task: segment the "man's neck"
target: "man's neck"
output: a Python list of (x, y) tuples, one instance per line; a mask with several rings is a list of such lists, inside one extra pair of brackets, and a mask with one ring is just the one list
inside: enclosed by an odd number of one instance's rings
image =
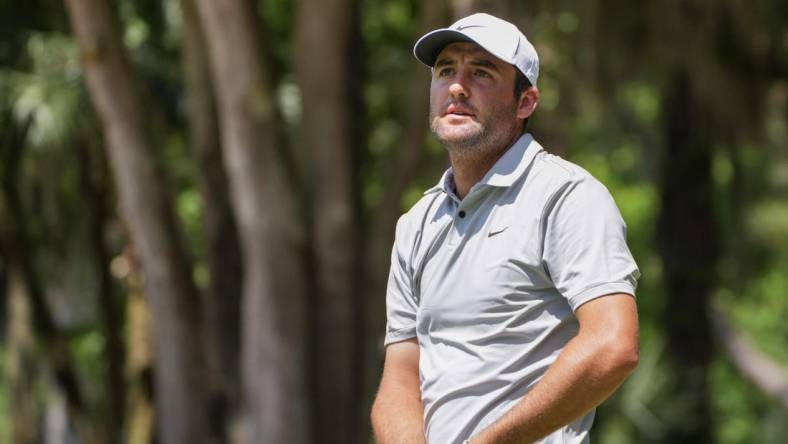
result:
[(481, 181), (484, 177), (495, 164), (512, 145), (520, 138), (519, 134), (510, 141), (496, 150), (492, 150), (488, 149), (476, 151), (472, 150), (459, 150), (449, 149), (449, 155), (453, 173), (455, 189), (458, 197), (463, 200), (474, 185)]

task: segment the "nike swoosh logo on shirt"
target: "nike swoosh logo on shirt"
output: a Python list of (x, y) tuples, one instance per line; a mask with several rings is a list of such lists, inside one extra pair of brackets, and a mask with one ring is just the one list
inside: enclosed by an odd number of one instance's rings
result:
[(491, 231), (488, 233), (488, 237), (491, 237), (501, 233), (507, 229), (509, 227), (505, 227), (499, 230)]

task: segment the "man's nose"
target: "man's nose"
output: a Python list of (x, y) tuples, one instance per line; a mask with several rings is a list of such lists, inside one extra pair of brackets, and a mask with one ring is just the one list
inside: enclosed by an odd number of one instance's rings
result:
[(454, 97), (462, 97), (466, 98), (470, 95), (465, 83), (466, 81), (464, 73), (460, 72), (456, 77), (449, 87), (450, 94)]

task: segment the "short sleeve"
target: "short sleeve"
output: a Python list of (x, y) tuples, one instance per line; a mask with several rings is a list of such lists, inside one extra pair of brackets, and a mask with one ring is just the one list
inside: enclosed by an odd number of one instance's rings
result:
[(601, 183), (589, 175), (583, 175), (566, 183), (554, 193), (543, 213), (544, 244), (542, 260), (556, 288), (568, 301), (573, 310), (594, 298), (613, 293), (625, 293), (634, 295), (640, 273), (626, 243), (626, 225), (611, 195)]
[(412, 284), (412, 275), (409, 264), (410, 253), (407, 247), (409, 236), (407, 232), (406, 216), (402, 216), (397, 224), (394, 246), (392, 250), (390, 269), (386, 293), (386, 301), (387, 323), (384, 345), (405, 340), (416, 336), (416, 316), (418, 305), (414, 295)]

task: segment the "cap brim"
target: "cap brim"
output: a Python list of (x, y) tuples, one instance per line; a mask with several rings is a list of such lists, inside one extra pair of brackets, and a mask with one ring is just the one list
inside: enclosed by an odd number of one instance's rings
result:
[(433, 67), (439, 54), (446, 45), (456, 42), (469, 42), (476, 43), (473, 39), (458, 31), (445, 28), (432, 31), (426, 34), (419, 39), (415, 45), (413, 52), (415, 57), (420, 61), (429, 67)]

